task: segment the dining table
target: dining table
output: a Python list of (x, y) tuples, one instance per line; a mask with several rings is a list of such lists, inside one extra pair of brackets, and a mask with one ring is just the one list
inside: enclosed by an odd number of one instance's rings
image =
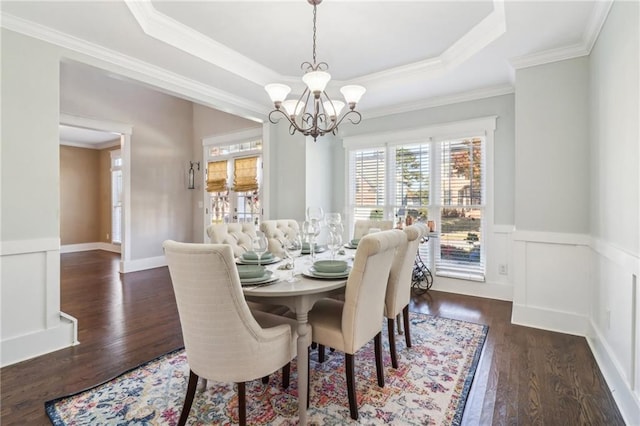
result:
[[(287, 281), (291, 275), (291, 270), (282, 269), (283, 261), (265, 266), (278, 276), (278, 281), (267, 285), (243, 286), (243, 292), (246, 299), (251, 301), (269, 304), (286, 306), (295, 314), (298, 334), (297, 343), (298, 401), (299, 425), (307, 425), (307, 408), (309, 376), (309, 356), (308, 349), (311, 343), (311, 328), (308, 322), (308, 314), (318, 300), (343, 292), (347, 281), (347, 277), (335, 278), (325, 278), (312, 277), (309, 271), (313, 264), (311, 256), (303, 256), (295, 259), (295, 275), (298, 280), (294, 282)], [(351, 267), (355, 250), (346, 249), (343, 254), (335, 259), (346, 260)], [(327, 252), (316, 254), (316, 259), (330, 259)]]

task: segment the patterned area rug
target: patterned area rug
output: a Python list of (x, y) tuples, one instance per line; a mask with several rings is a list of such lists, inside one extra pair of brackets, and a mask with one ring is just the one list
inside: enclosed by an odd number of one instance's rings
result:
[[(391, 368), (386, 329), (383, 330), (385, 388), (378, 388), (376, 379), (373, 343), (369, 344), (355, 354), (356, 385), (360, 418), (358, 423), (350, 419), (344, 373), (344, 353), (327, 351), (324, 364), (317, 363), (317, 351), (311, 351), (311, 394), (308, 420), (311, 425), (374, 424), (415, 425), (457, 425), (461, 423), (464, 407), (488, 330), (487, 326), (415, 313), (411, 313), (412, 348), (406, 348), (403, 336), (396, 336), (399, 366), (397, 370)], [(46, 403), (46, 411), (54, 425), (176, 425), (182, 408), (189, 373), (186, 355), (182, 349), (151, 361), (93, 389)], [(247, 383), (247, 422), (253, 425), (297, 425), (297, 377), (294, 359), (291, 369), (291, 385), (286, 391), (281, 388), (281, 372), (272, 375), (267, 386), (258, 380)], [(212, 425), (238, 423), (237, 394), (233, 384), (210, 382), (205, 391), (197, 390), (188, 425)]]

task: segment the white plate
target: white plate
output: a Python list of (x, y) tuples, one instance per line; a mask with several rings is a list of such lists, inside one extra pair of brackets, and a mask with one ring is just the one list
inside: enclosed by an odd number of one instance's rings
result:
[(261, 282), (255, 283), (241, 283), (242, 287), (257, 287), (274, 284), (279, 282), (280, 281), (279, 277), (275, 276), (274, 276), (266, 280)]
[[(251, 260), (240, 258), (238, 258), (236, 262), (236, 263), (240, 264), (253, 265), (258, 265), (258, 260)], [(259, 264), (262, 265), (266, 265), (278, 262), (282, 259), (274, 256), (273, 258), (261, 260)]]
[(260, 277), (252, 278), (241, 278), (240, 280), (242, 285), (255, 284), (267, 281), (271, 279), (274, 272), (270, 271), (265, 271), (264, 275)]
[(303, 272), (303, 275), (314, 278), (333, 279), (340, 279), (348, 277), (352, 267), (347, 267), (347, 271), (336, 273), (328, 273), (320, 272), (316, 271), (312, 266), (308, 271)]

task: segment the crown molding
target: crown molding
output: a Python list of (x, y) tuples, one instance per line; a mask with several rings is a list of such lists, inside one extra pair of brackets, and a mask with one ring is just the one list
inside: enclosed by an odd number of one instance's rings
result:
[[(300, 83), (298, 77), (280, 75), (273, 70), (250, 59), (156, 10), (149, 0), (124, 0), (127, 6), (142, 29), (147, 35), (197, 57), (211, 64), (222, 68), (236, 75), (261, 86), (276, 81), (292, 84)], [(506, 27), (504, 8), (504, 0), (493, 0), (493, 11), (441, 54), (436, 57), (362, 76), (345, 81), (336, 80), (335, 84), (365, 84), (370, 88), (377, 85), (391, 85), (403, 82), (409, 77), (434, 78), (459, 65), (505, 33)]]
[(361, 111), (364, 120), (386, 116), (405, 113), (425, 109), (447, 105), (471, 101), (509, 94), (515, 93), (514, 87), (509, 84), (490, 87), (473, 90), (456, 94), (430, 98), (423, 101), (398, 105), (387, 108), (382, 108), (378, 109)]
[(605, 22), (613, 2), (611, 1), (596, 1), (594, 5), (589, 21), (582, 35), (582, 39), (579, 43), (569, 46), (551, 49), (535, 53), (514, 58), (509, 61), (512, 66), (516, 70), (579, 57), (589, 55), (594, 45)]
[[(135, 76), (130, 77), (143, 82), (149, 84), (166, 93), (178, 94), (190, 100), (257, 122), (263, 122), (268, 112), (268, 107), (240, 97), (234, 94), (215, 88), (121, 53), (33, 22), (0, 11), (0, 26), (7, 29), (87, 56), (132, 72)], [(67, 58), (75, 60), (82, 60), (82, 58), (73, 58), (63, 54)]]
[(209, 63), (262, 86), (282, 78), (278, 73), (189, 27), (156, 10), (149, 0), (144, 1), (136, 0), (125, 0), (125, 3), (144, 32), (149, 36), (190, 54)]

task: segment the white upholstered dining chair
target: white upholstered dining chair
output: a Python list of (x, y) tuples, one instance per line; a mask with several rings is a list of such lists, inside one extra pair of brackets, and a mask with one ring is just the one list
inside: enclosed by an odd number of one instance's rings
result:
[(299, 225), (297, 221), (290, 219), (283, 219), (281, 220), (265, 220), (260, 225), (260, 230), (264, 233), (267, 238), (270, 252), (277, 256), (283, 257), (286, 254), (282, 245), (282, 241), (292, 238), (300, 233)]
[(287, 379), (289, 362), (296, 354), (297, 333), (296, 322), (287, 318), (263, 312), (250, 310), (244, 298), (230, 245), (214, 244), (196, 244), (165, 241), (163, 245), (173, 285), (190, 372), (186, 396), (178, 425), (184, 425), (188, 417), (199, 377), (209, 380), (237, 383), (238, 391), (240, 424), (246, 424), (245, 382), (266, 377), (283, 366), (283, 379)]
[(387, 220), (356, 220), (354, 224), (354, 239), (359, 239), (368, 234), (371, 229), (389, 230), (393, 228), (393, 221)]
[(251, 223), (224, 223), (220, 224), (212, 224), (207, 227), (206, 231), (211, 243), (214, 244), (227, 244), (231, 246), (235, 257), (239, 257), (244, 253), (252, 250), (252, 241), (256, 234), (256, 227)]
[(384, 309), (384, 314), (387, 319), (388, 325), (388, 335), (391, 358), (393, 368), (398, 368), (395, 340), (395, 319), (401, 312), (403, 316), (405, 338), (406, 346), (411, 348), (411, 343), (409, 323), (409, 313), (408, 309), (410, 301), (413, 268), (421, 238), (425, 231), (425, 227), (418, 225), (412, 225), (407, 227), (403, 231), (407, 237), (407, 243), (400, 246), (396, 252), (389, 276), (387, 285)]
[(354, 353), (374, 338), (377, 378), (379, 386), (384, 387), (384, 376), (382, 362), (381, 334), (385, 295), (389, 274), (397, 247), (406, 244), (406, 234), (399, 230), (389, 230), (364, 236), (359, 243), (352, 268), (346, 285), (344, 301), (332, 299), (323, 299), (316, 303), (309, 313), (309, 322), (312, 328), (312, 340), (318, 344), (319, 356), (324, 353), (324, 347), (328, 346), (345, 353), (345, 368), (350, 414), (353, 419), (358, 420), (358, 414), (354, 370)]

